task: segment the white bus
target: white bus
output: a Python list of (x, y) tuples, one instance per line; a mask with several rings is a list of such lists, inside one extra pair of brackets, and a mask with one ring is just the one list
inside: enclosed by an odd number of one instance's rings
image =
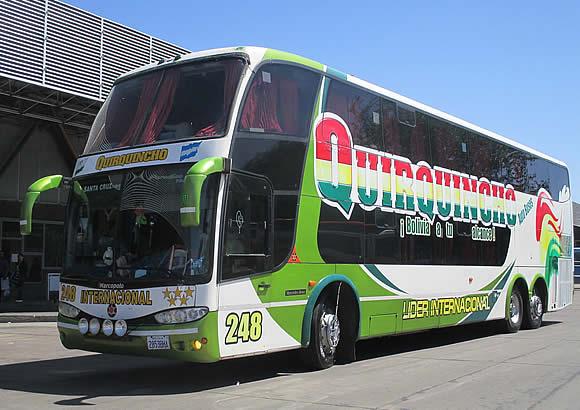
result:
[(70, 186), (58, 327), (63, 346), (92, 351), (160, 356), (203, 362), (289, 349), (303, 349), (311, 367), (326, 368), (337, 360), (354, 360), (357, 340), (488, 320), (501, 320), (508, 332), (540, 327), (544, 312), (564, 308), (573, 300), (572, 211), (568, 172), (564, 163), (496, 134), (306, 58), (271, 49), (242, 47), (195, 53), (135, 70), (119, 78), (95, 121), (83, 155), (78, 159), (73, 176), (48, 176), (31, 185), (22, 212), (22, 233), (30, 233), (34, 201), (44, 190)]

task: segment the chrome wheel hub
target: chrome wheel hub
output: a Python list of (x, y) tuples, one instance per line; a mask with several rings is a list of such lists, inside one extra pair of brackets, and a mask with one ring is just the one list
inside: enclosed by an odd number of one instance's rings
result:
[(340, 325), (339, 321), (338, 316), (332, 313), (324, 313), (321, 318), (321, 342), (320, 349), (323, 356), (326, 357), (334, 354), (338, 345), (340, 338)]
[(515, 324), (519, 322), (520, 314), (520, 302), (518, 297), (514, 294), (512, 294), (510, 300), (510, 321)]
[(533, 320), (537, 320), (542, 316), (543, 312), (543, 307), (542, 302), (540, 297), (534, 294), (531, 298), (530, 301), (530, 313)]

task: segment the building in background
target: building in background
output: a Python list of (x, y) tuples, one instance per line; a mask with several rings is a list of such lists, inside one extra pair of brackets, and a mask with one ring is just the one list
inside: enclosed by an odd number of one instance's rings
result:
[(60, 273), (63, 261), (63, 224), (65, 209), (66, 193), (54, 191), (42, 194), (34, 211), (33, 233), (28, 237), (21, 237), (19, 231), (19, 210), (21, 201), (29, 185), (40, 177), (53, 174), (71, 175), (77, 156), (81, 154), (92, 122), (117, 77), (124, 72), (151, 62), (184, 54), (187, 50), (56, 0), (0, 0), (0, 247), (7, 254), (23, 253), (27, 263), (24, 291), (25, 300), (47, 300), (47, 278), (50, 273)]

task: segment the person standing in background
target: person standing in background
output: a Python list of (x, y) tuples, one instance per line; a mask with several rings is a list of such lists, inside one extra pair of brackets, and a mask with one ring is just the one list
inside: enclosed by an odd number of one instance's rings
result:
[(16, 302), (18, 303), (23, 302), (22, 290), (23, 290), (24, 279), (27, 271), (27, 266), (24, 260), (24, 255), (20, 252), (18, 255), (18, 260), (14, 276), (14, 285), (16, 297)]
[(5, 255), (4, 251), (0, 250), (0, 303), (4, 299), (8, 298), (10, 287), (10, 276), (9, 272), (10, 265)]

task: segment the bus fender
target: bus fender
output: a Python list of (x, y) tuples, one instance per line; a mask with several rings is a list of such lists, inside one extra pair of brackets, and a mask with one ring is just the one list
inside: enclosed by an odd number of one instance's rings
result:
[(359, 320), (357, 334), (360, 334), (360, 320), (361, 316), (359, 295), (353, 282), (346, 276), (338, 274), (333, 274), (325, 277), (317, 283), (311, 292), (306, 305), (302, 326), (302, 334), (301, 343), (303, 347), (308, 347), (310, 340), (311, 326), (313, 311), (320, 295), (328, 286), (334, 283), (342, 282), (349, 286), (353, 292), (355, 296), (359, 313)]

